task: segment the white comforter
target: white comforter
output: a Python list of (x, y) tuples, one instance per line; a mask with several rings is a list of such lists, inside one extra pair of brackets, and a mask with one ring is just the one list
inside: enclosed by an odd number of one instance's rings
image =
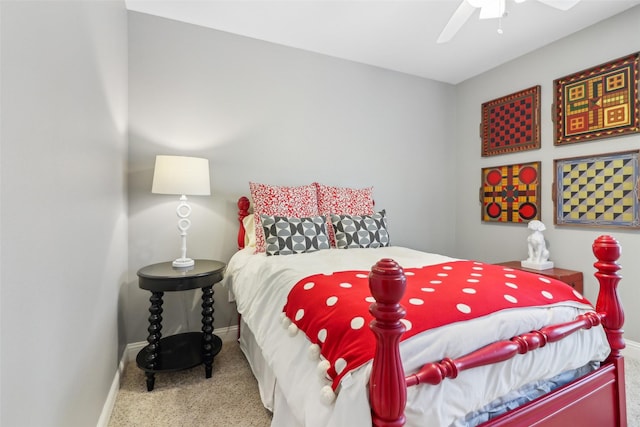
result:
[[(301, 333), (291, 337), (282, 325), (280, 315), (290, 289), (300, 280), (312, 274), (355, 269), (369, 270), (380, 258), (392, 258), (405, 268), (417, 267), (449, 261), (453, 258), (398, 247), (373, 249), (324, 250), (312, 253), (286, 256), (268, 256), (254, 253), (252, 248), (243, 249), (233, 256), (227, 268), (223, 282), (237, 302), (238, 311), (254, 336), (286, 402), (276, 402), (272, 425), (280, 427), (371, 426), (367, 387), (371, 363), (366, 364), (343, 378), (335, 402), (326, 405), (321, 398), (321, 388), (326, 384), (316, 372), (318, 360), (308, 357), (309, 343)], [(531, 381), (551, 377), (565, 370), (577, 368), (593, 360), (603, 361), (610, 351), (603, 328), (591, 328), (527, 354), (518, 356), (507, 362), (463, 372), (454, 380), (446, 380), (438, 386), (422, 385), (409, 388), (406, 408), (407, 426), (448, 426), (496, 398)], [(564, 304), (552, 307), (506, 310), (472, 321), (456, 323), (419, 334), (401, 343), (401, 356), (407, 374), (415, 372), (426, 362), (461, 356), (494, 341), (504, 339), (548, 325), (572, 320), (590, 307), (573, 304)], [(287, 406), (288, 410), (279, 412), (279, 406)]]

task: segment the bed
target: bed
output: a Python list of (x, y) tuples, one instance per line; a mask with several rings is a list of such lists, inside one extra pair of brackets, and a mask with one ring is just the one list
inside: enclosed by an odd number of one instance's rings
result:
[[(425, 318), (439, 320), (448, 310), (432, 316), (417, 313), (435, 292), (436, 286), (415, 285), (446, 269), (454, 281), (454, 272), (481, 269), (483, 274), (520, 275), (500, 267), (389, 245), (387, 230), (371, 238), (384, 244), (368, 246), (369, 240), (355, 242), (350, 248), (335, 249), (336, 240), (344, 239), (343, 228), (333, 227), (333, 235), (311, 239), (315, 250), (267, 255), (257, 251), (248, 234), (263, 228), (263, 246), (275, 242), (268, 229), (293, 226), (288, 220), (323, 213), (318, 184), (312, 185), (305, 194), (316, 194), (317, 211), (285, 206), (295, 199), (308, 206), (309, 198), (288, 192), (273, 194), (273, 187), (262, 186), (275, 209), (259, 216), (249, 212), (250, 200), (244, 196), (238, 201), (239, 215), (238, 252), (230, 259), (223, 283), (236, 303), (240, 317), (240, 345), (258, 382), (263, 403), (273, 413), (272, 426), (466, 426), (541, 425), (626, 426), (622, 325), (625, 318), (617, 293), (620, 247), (612, 236), (601, 236), (592, 244), (600, 290), (595, 311), (585, 299), (563, 283), (544, 284), (543, 298), (556, 297), (549, 306), (509, 307), (513, 299), (523, 299), (516, 284), (499, 300), (502, 308), (462, 321), (456, 317), (448, 324), (433, 323), (425, 332), (416, 327)], [(366, 315), (353, 316), (350, 324), (365, 341), (347, 334), (331, 345), (310, 317), (315, 305), (325, 310), (332, 298), (320, 293), (321, 303), (310, 302), (309, 292), (327, 288), (324, 276), (334, 276), (348, 292), (367, 284)], [(349, 221), (362, 216), (385, 225), (383, 210), (376, 219), (369, 188), (365, 204), (348, 202), (345, 216)], [(357, 198), (359, 194), (325, 186), (332, 198)], [(459, 288), (464, 297), (477, 298), (479, 285), (464, 285)], [(266, 195), (251, 187), (255, 210), (266, 211), (255, 202)], [(475, 305), (459, 303), (459, 311), (477, 311)], [(365, 210), (370, 216), (349, 214), (350, 209)], [(349, 353), (352, 349), (368, 348), (364, 355)], [(317, 220), (306, 227), (324, 228)], [(335, 204), (323, 209), (340, 210)], [(339, 315), (332, 311), (329, 317), (339, 319)], [(350, 314), (362, 309), (353, 305)], [(422, 298), (410, 292), (424, 292)], [(537, 280), (535, 274), (525, 280)]]

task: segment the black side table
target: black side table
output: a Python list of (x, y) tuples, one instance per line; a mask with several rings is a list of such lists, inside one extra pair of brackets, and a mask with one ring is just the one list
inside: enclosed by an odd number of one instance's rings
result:
[[(213, 358), (221, 350), (222, 340), (213, 333), (213, 302), (213, 285), (222, 280), (225, 263), (211, 260), (195, 260), (195, 266), (184, 268), (174, 268), (171, 262), (158, 263), (141, 268), (137, 273), (139, 280), (139, 287), (151, 292), (149, 313), (148, 344), (138, 354), (136, 358), (137, 366), (145, 371), (148, 392), (153, 390), (155, 381), (155, 373), (187, 369), (204, 363), (206, 379), (211, 377)], [(164, 291), (181, 291), (202, 288), (202, 332), (192, 332), (182, 333), (162, 338), (162, 308)]]

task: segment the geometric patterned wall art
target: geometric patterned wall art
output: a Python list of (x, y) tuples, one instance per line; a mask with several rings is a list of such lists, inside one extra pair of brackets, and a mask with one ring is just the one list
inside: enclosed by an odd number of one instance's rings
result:
[(482, 157), (540, 148), (540, 85), (519, 92), (487, 102), (482, 104), (481, 136), (482, 140)]
[(627, 134), (640, 131), (640, 122), (638, 88), (638, 71), (640, 52), (555, 80), (555, 100), (554, 107), (555, 135), (554, 144), (559, 145)]
[(558, 225), (566, 225), (625, 228), (629, 229), (640, 228), (639, 205), (639, 150), (619, 153), (554, 160), (554, 223)]
[(536, 219), (540, 220), (540, 185), (541, 161), (529, 163), (492, 167), (482, 169), (482, 184), (480, 197), (482, 206), (482, 221), (502, 223), (523, 223)]

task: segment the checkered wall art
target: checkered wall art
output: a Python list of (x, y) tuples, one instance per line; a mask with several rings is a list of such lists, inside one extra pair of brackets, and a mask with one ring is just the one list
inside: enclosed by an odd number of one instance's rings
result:
[(490, 156), (540, 148), (540, 86), (535, 86), (525, 90), (508, 95), (482, 104), (482, 120), (481, 124), (482, 156)]
[(638, 92), (638, 68), (640, 53), (630, 55), (559, 79), (554, 80), (555, 96), (554, 108), (555, 134), (554, 145), (560, 145), (622, 135), (640, 131), (639, 101)]
[(611, 227), (633, 229), (640, 228), (639, 175), (639, 151), (630, 151), (617, 153), (554, 160), (554, 223), (558, 225), (590, 226), (595, 227)]
[(482, 206), (482, 221), (486, 222), (507, 223), (526, 223), (535, 219), (540, 219), (540, 180), (541, 162), (526, 163), (492, 167), (482, 169), (482, 186), (480, 190), (480, 199)]

